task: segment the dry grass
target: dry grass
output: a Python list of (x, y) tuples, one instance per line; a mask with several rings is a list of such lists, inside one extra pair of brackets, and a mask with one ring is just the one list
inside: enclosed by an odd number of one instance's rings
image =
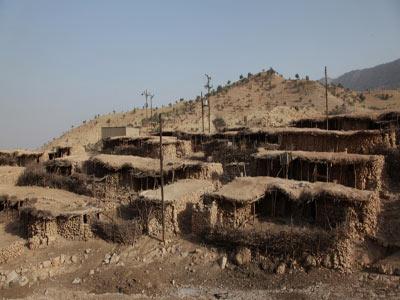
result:
[(83, 195), (92, 196), (92, 191), (87, 188), (86, 183), (86, 179), (84, 175), (74, 174), (68, 177), (60, 175), (47, 173), (43, 165), (32, 165), (26, 168), (24, 172), (20, 176), (17, 181), (17, 186), (34, 186), (47, 187), (61, 189), (69, 191), (74, 193)]

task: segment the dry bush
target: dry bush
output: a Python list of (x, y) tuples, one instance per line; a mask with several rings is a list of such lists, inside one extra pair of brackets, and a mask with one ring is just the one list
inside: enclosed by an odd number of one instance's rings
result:
[(79, 194), (90, 196), (92, 196), (92, 191), (87, 188), (86, 183), (86, 176), (82, 174), (74, 174), (70, 176), (65, 176), (54, 174), (47, 173), (43, 165), (39, 164), (40, 165), (32, 165), (27, 167), (18, 179), (17, 184), (19, 186), (35, 186), (48, 187), (53, 188), (62, 189)]
[(282, 231), (278, 233), (268, 232), (257, 232), (241, 231), (236, 229), (223, 227), (216, 227), (208, 233), (203, 234), (202, 238), (206, 242), (225, 249), (232, 250), (242, 246), (257, 250), (266, 255), (270, 255), (278, 257), (281, 256), (298, 259), (305, 253), (316, 255), (323, 253), (327, 253), (332, 250), (338, 241), (336, 231), (315, 230), (310, 232), (288, 232)]
[(92, 229), (95, 234), (99, 237), (107, 241), (121, 244), (125, 244), (130, 245), (134, 243), (138, 237), (142, 235), (143, 231), (141, 221), (137, 220), (114, 220), (111, 222), (98, 221), (92, 224)]
[(10, 156), (1, 156), (0, 159), (0, 166), (5, 165), (11, 166), (15, 166), (16, 164), (16, 162), (14, 158)]

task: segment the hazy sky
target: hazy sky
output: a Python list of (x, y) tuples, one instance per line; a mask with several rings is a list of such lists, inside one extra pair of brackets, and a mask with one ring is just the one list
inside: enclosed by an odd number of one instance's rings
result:
[(327, 65), (330, 78), (353, 69), (367, 67), (400, 58), (400, 1), (349, 1), (265, 1), (248, 0), (148, 1), (34, 0), (0, 0), (0, 148), (36, 147), (98, 113), (127, 110), (144, 104), (139, 92), (146, 88), (154, 90), (156, 104), (165, 104), (181, 97), (191, 98), (200, 93), (206, 72), (212, 75), (214, 86), (238, 79), (239, 75), (271, 67), (288, 77), (294, 77), (295, 73), (317, 79), (323, 76), (323, 66)]

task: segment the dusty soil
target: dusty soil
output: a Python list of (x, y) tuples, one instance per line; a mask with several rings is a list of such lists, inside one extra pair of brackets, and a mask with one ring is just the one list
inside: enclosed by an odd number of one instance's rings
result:
[[(361, 271), (350, 274), (346, 274), (324, 269), (317, 269), (307, 272), (299, 270), (290, 270), (283, 276), (264, 271), (255, 263), (239, 267), (229, 262), (223, 270), (218, 262), (223, 253), (214, 248), (209, 248), (188, 239), (170, 239), (165, 246), (157, 240), (144, 236), (134, 246), (119, 246), (99, 240), (94, 240), (87, 242), (76, 242), (61, 240), (45, 249), (31, 250), (25, 249), (22, 255), (10, 262), (0, 266), (3, 271), (39, 265), (38, 270), (55, 274), (44, 279), (30, 280), (28, 284), (22, 287), (15, 283), (9, 288), (0, 290), (0, 297), (11, 298), (46, 299), (50, 298), (69, 299), (93, 298), (110, 299), (145, 299), (149, 298), (168, 299), (337, 299), (349, 298), (360, 299), (379, 297), (396, 298), (400, 288), (400, 277), (369, 274)], [(44, 262), (61, 255), (78, 257), (75, 261), (56, 266), (46, 266)], [(108, 255), (119, 257), (109, 262), (104, 262)]]
[(25, 169), (24, 167), (10, 166), (0, 166), (0, 184), (3, 185), (15, 185), (20, 175), (22, 174)]

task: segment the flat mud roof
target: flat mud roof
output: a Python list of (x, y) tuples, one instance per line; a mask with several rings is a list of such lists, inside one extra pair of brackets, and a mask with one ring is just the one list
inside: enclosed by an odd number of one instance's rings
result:
[(264, 197), (266, 193), (277, 190), (285, 194), (293, 201), (305, 201), (322, 196), (332, 197), (338, 200), (352, 202), (367, 202), (375, 196), (374, 192), (360, 190), (343, 186), (338, 184), (322, 182), (312, 182), (290, 180), (272, 177), (263, 176), (261, 177), (239, 177), (224, 186), (216, 192), (207, 195), (211, 198), (218, 199), (226, 201), (247, 204), (254, 202)]
[(79, 195), (63, 190), (45, 188), (32, 186), (26, 187), (4, 185), (0, 185), (0, 201), (7, 201), (11, 203), (22, 202), (21, 211), (25, 211), (35, 216), (46, 219), (52, 219), (59, 216), (70, 217), (90, 213), (99, 212), (100, 208), (96, 207), (95, 204), (96, 200), (90, 197)]
[[(164, 201), (167, 203), (173, 203), (189, 199), (194, 196), (208, 192), (212, 192), (214, 190), (214, 186), (212, 182), (207, 180), (189, 179), (181, 180), (177, 182), (164, 186)], [(161, 189), (159, 188), (155, 190), (148, 190), (140, 193), (141, 198), (146, 201), (161, 202)]]
[(286, 153), (290, 155), (294, 159), (298, 159), (305, 160), (313, 162), (329, 162), (341, 164), (356, 163), (365, 163), (371, 161), (384, 160), (384, 156), (380, 155), (373, 155), (353, 154), (345, 152), (322, 152), (300, 151), (271, 150), (268, 150), (264, 148), (258, 148), (258, 151), (251, 156), (257, 159), (279, 159), (280, 156)]
[[(137, 156), (123, 155), (115, 155), (101, 154), (90, 158), (92, 162), (101, 164), (104, 167), (108, 169), (113, 171), (117, 171), (123, 169), (132, 169), (151, 174), (158, 174), (160, 170), (160, 160), (151, 158)], [(191, 167), (213, 165), (221, 165), (218, 163), (207, 163), (199, 161), (189, 160), (181, 160), (178, 159), (174, 160), (168, 160), (164, 161), (164, 167), (163, 165), (164, 172), (167, 172), (179, 169), (183, 169), (187, 167)]]

